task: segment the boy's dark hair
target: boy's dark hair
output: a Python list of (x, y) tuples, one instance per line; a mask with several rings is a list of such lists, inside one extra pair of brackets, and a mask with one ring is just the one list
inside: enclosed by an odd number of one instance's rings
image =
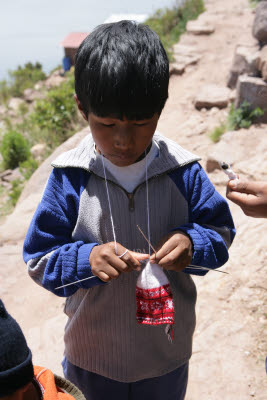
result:
[(169, 69), (169, 64), (167, 56), (158, 35), (145, 25), (126, 20), (121, 22), (100, 25), (83, 41), (78, 50), (75, 63), (75, 90), (86, 117), (90, 111), (101, 117), (112, 116), (121, 119), (125, 117), (129, 120), (140, 120), (152, 117), (156, 113), (160, 114), (168, 97)]

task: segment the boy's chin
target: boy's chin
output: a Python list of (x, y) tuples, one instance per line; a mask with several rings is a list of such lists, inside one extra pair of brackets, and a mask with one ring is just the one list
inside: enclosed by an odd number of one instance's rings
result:
[(105, 156), (111, 163), (119, 167), (123, 167), (128, 166), (133, 164), (137, 161), (138, 157), (134, 156), (136, 157), (115, 156)]
[(135, 163), (135, 160), (110, 160), (112, 163), (113, 164), (119, 167), (124, 167), (129, 166)]

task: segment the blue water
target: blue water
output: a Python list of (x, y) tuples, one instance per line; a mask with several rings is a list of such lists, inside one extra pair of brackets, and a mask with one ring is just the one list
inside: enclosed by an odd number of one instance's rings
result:
[(96, 1), (90, 0), (14, 0), (10, 1), (6, 0), (1, 0), (0, 13), (0, 47), (1, 51), (0, 70), (0, 79), (6, 79), (8, 75), (8, 70), (12, 70), (28, 61), (34, 62), (37, 61), (41, 62), (45, 71), (48, 72), (53, 68), (60, 64), (63, 56), (63, 49), (59, 44), (69, 32), (76, 31), (86, 32), (91, 30), (97, 25), (102, 23), (112, 14), (126, 13), (129, 14), (150, 14), (159, 8), (170, 6), (174, 4), (175, 0), (100, 0)]

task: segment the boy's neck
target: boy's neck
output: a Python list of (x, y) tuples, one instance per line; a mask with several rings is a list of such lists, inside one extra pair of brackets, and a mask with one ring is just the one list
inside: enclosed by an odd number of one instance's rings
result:
[(145, 158), (145, 157), (149, 152), (152, 146), (152, 140), (151, 142), (147, 148), (146, 149), (135, 162), (135, 163), (140, 161)]

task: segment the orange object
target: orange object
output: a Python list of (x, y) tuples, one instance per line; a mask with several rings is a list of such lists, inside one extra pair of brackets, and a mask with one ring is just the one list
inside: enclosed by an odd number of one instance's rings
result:
[(70, 382), (65, 379), (53, 374), (49, 369), (37, 366), (34, 366), (34, 372), (35, 378), (38, 382), (41, 388), (43, 395), (43, 400), (85, 400), (85, 398), (82, 394), (78, 388), (77, 388)]

